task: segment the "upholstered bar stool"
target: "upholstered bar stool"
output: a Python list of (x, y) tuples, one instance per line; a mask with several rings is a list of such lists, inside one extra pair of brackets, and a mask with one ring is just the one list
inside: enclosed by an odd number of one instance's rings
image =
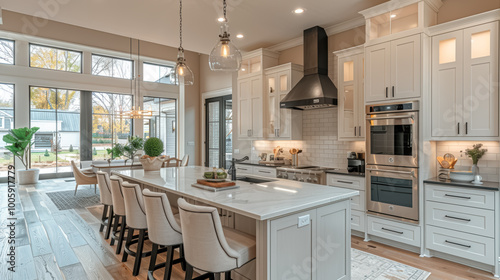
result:
[[(125, 182), (121, 185), (124, 198), (124, 202), (126, 217), (126, 224), (129, 228), (122, 258), (122, 262), (126, 262), (129, 254), (135, 258), (133, 270), (133, 276), (137, 276), (139, 274), (140, 266), (142, 258), (147, 257), (151, 255), (151, 251), (143, 252), (144, 241), (147, 239), (146, 233), (147, 227), (148, 229), (142, 191), (139, 185)], [(134, 230), (139, 230), (139, 235), (137, 240), (132, 240), (133, 236)], [(130, 249), (130, 245), (137, 243), (137, 249), (135, 252)]]
[[(171, 278), (172, 266), (175, 263), (184, 263), (182, 247), (182, 235), (181, 228), (179, 225), (179, 216), (174, 216), (168, 199), (165, 193), (153, 192), (148, 189), (144, 189), (143, 192), (148, 228), (148, 233), (149, 239), (153, 244), (150, 267), (149, 266), (148, 277), (150, 279), (154, 279), (153, 272), (160, 268), (165, 267), (164, 279), (166, 280)], [(159, 246), (167, 246), (167, 257), (166, 262), (156, 265), (156, 259)], [(180, 248), (181, 257), (173, 261), (174, 249), (176, 248)]]
[[(123, 181), (120, 177), (113, 175), (110, 176), (111, 188), (111, 192), (113, 204), (113, 208), (115, 216), (115, 220), (111, 236), (111, 240), (110, 245), (114, 245), (115, 241), (118, 242), (116, 250), (116, 254), (120, 254), (125, 235), (126, 227), (126, 214), (125, 210), (124, 199), (122, 191), (122, 187)], [(120, 227), (118, 233), (118, 226)]]
[(108, 173), (99, 171), (97, 173), (97, 180), (98, 186), (100, 190), (100, 198), (101, 202), (104, 206), (104, 208), (101, 220), (101, 225), (99, 231), (100, 232), (104, 231), (103, 230), (106, 226), (105, 239), (109, 239), (110, 235), (111, 229), (113, 225), (114, 214), (112, 197), (111, 190), (111, 185)]
[[(198, 206), (187, 203), (184, 199), (180, 198), (178, 201), (182, 230), (185, 257), (187, 264), (185, 280), (192, 280), (193, 268), (208, 272), (205, 277), (209, 279), (219, 278), (220, 273), (224, 273), (226, 280), (230, 280), (232, 270), (240, 267), (256, 258), (256, 244), (255, 237), (232, 229), (222, 227), (217, 209), (213, 207)], [(202, 279), (198, 277), (195, 279)]]

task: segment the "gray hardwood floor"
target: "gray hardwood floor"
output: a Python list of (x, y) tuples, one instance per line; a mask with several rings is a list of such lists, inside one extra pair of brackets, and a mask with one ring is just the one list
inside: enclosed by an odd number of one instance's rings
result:
[[(115, 246), (111, 246), (99, 231), (99, 218), (102, 212), (102, 206), (78, 208), (60, 211), (46, 194), (47, 192), (74, 190), (74, 182), (68, 182), (64, 179), (41, 181), (37, 186), (21, 186), (17, 189), (16, 214), (16, 272), (12, 273), (7, 270), (7, 261), (9, 231), (7, 226), (9, 217), (7, 201), (7, 189), (6, 184), (0, 184), (0, 280), (18, 279), (22, 280), (37, 279), (68, 279), (72, 280), (85, 279), (147, 279), (147, 268), (149, 264), (149, 258), (143, 258), (140, 274), (136, 277), (131, 276), (134, 258), (130, 257), (126, 263), (121, 263), (121, 255), (115, 255)], [(463, 279), (495, 279), (489, 273), (461, 265), (435, 258), (421, 258), (416, 254), (394, 248), (373, 242), (365, 242), (359, 238), (353, 237), (352, 244), (354, 248), (362, 250), (426, 270), (432, 273), (428, 280)], [(184, 274), (179, 265), (175, 265), (172, 274), (172, 279), (179, 280), (184, 278)], [(156, 279), (163, 279), (163, 270), (158, 270), (155, 274)], [(157, 262), (165, 262), (165, 255), (160, 255)], [(151, 250), (151, 245), (148, 241), (145, 245), (145, 250)], [(80, 188), (89, 188), (87, 185)]]

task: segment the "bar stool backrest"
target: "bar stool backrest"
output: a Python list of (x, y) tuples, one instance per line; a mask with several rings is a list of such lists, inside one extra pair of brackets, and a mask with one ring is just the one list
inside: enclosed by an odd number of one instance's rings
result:
[(113, 205), (112, 197), (111, 192), (111, 185), (108, 173), (100, 171), (97, 171), (97, 179), (98, 185), (100, 192), (100, 199), (102, 204), (107, 205)]
[(113, 206), (114, 213), (121, 216), (126, 216), (124, 201), (124, 198), (121, 185), (123, 184), (123, 179), (117, 176), (113, 175), (111, 176), (110, 177), (111, 187), (111, 191)]
[(182, 244), (182, 237), (181, 228), (175, 219), (168, 199), (165, 193), (153, 192), (148, 189), (144, 189), (143, 192), (148, 228), (148, 234), (149, 238), (153, 243), (165, 246), (170, 246)]
[(126, 217), (126, 225), (134, 229), (147, 229), (147, 221), (142, 192), (140, 186), (137, 184), (132, 184), (125, 181), (122, 185), (122, 191), (124, 198), (124, 202)]

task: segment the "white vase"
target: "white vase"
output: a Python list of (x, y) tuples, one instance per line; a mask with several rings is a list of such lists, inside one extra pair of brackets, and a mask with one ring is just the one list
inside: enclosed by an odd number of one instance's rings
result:
[(144, 171), (159, 171), (161, 168), (165, 160), (156, 157), (154, 158), (148, 158), (140, 159), (140, 161), (143, 167)]
[(37, 184), (39, 179), (39, 169), (29, 169), (27, 170), (18, 170), (17, 173), (18, 177), (17, 175), (18, 184), (20, 185)]

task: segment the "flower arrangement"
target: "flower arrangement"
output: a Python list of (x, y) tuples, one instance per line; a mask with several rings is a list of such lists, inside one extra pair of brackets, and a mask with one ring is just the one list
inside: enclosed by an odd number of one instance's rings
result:
[(488, 150), (486, 149), (481, 149), (483, 146), (483, 144), (479, 143), (472, 146), (474, 147), (471, 149), (467, 148), (465, 151), (467, 156), (471, 158), (473, 160), (473, 164), (476, 165), (478, 164), (479, 159), (481, 159)]

